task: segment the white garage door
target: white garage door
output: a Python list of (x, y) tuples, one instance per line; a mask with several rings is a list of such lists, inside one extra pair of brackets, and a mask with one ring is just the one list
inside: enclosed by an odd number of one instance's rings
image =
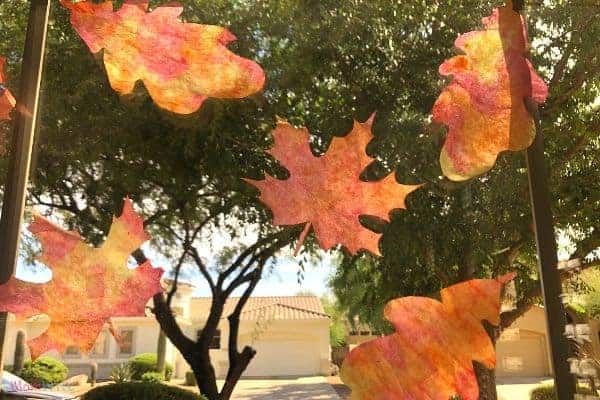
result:
[(521, 337), (520, 339), (509, 341), (499, 341), (497, 344), (497, 361), (496, 374), (500, 377), (538, 377), (545, 376), (549, 374), (547, 363), (547, 354), (544, 340), (542, 336), (537, 337)]
[(265, 377), (288, 376), (298, 376), (315, 375), (319, 374), (320, 366), (320, 359), (317, 344), (307, 341), (257, 341), (253, 346), (257, 352), (244, 374), (245, 377)]

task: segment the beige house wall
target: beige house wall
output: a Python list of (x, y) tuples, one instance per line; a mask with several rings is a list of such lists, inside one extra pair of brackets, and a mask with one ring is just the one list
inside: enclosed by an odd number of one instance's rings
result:
[[(329, 327), (330, 319), (275, 320), (264, 319), (260, 321), (240, 321), (239, 349), (246, 345), (254, 346), (258, 352), (248, 370), (250, 374), (263, 371), (262, 376), (310, 375), (328, 374), (330, 366)], [(126, 362), (134, 354), (147, 353), (156, 353), (159, 333), (159, 325), (152, 316), (142, 317), (114, 318), (113, 323), (117, 331), (121, 329), (133, 329), (133, 354), (119, 354), (119, 346), (106, 327), (103, 332), (107, 337), (105, 355), (90, 357), (86, 355), (70, 356), (61, 355), (56, 352), (49, 352), (48, 355), (62, 360), (69, 366), (70, 375), (89, 374), (91, 361), (97, 363), (99, 368), (99, 377), (108, 377), (113, 367)], [(4, 365), (12, 365), (17, 331), (23, 328), (29, 338), (37, 336), (47, 329), (49, 321), (40, 319), (24, 323), (15, 321), (13, 316), (8, 322), (4, 356)], [(228, 340), (229, 334), (228, 321), (222, 318), (219, 328), (221, 332), (221, 348), (209, 351), (218, 376), (225, 377), (228, 367)], [(166, 360), (174, 366), (174, 377), (183, 378), (190, 367), (175, 347), (167, 340)], [(182, 313), (178, 318), (183, 331), (189, 337), (195, 339), (198, 331), (204, 324), (203, 320), (185, 321), (190, 316), (188, 307), (184, 307), (186, 298), (182, 298), (182, 304)], [(265, 365), (270, 367), (267, 371)]]
[(552, 368), (549, 345), (547, 338), (546, 320), (543, 308), (535, 306), (514, 322), (511, 327), (505, 330), (497, 342), (496, 350), (497, 356), (496, 374), (500, 377), (519, 377), (548, 376), (552, 374)]
[[(102, 333), (105, 338), (106, 349), (104, 355), (90, 356), (84, 354), (76, 355), (62, 355), (55, 351), (51, 351), (45, 354), (61, 360), (69, 366), (70, 375), (89, 374), (90, 370), (90, 364), (93, 362), (97, 363), (100, 377), (108, 377), (113, 367), (125, 363), (132, 355), (143, 353), (156, 353), (159, 333), (158, 323), (151, 317), (140, 317), (138, 318), (113, 318), (113, 324), (117, 332), (122, 329), (131, 329), (133, 333), (133, 346), (131, 354), (120, 354), (118, 344), (106, 327)], [(24, 330), (29, 338), (37, 336), (46, 329), (48, 322), (39, 320), (24, 322), (17, 322), (14, 318), (10, 318), (7, 328), (7, 334), (5, 344), (5, 351), (3, 355), (5, 365), (12, 365), (14, 361), (14, 353), (17, 331)], [(177, 374), (177, 368), (178, 352), (171, 343), (167, 342), (166, 360), (173, 365)], [(180, 367), (181, 373), (177, 376), (184, 376), (186, 369)]]
[[(241, 349), (247, 345), (257, 349), (257, 354), (250, 364), (244, 376), (258, 376), (262, 377), (310, 375), (328, 375), (330, 368), (331, 352), (329, 342), (329, 319), (316, 319), (314, 320), (294, 320), (254, 321), (241, 321), (238, 340), (238, 348)], [(227, 320), (223, 319), (219, 325), (221, 333), (221, 348), (210, 350), (211, 359), (218, 377), (225, 377), (228, 367), (228, 347), (229, 329)], [(203, 321), (195, 321), (189, 330), (184, 333), (190, 337), (194, 337), (203, 325)], [(270, 365), (269, 372), (265, 371), (264, 365)]]

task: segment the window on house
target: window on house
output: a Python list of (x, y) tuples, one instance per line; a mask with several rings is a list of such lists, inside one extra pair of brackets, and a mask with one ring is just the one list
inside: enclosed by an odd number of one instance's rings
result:
[(172, 308), (172, 312), (174, 316), (181, 316), (184, 314), (184, 310), (183, 307), (179, 306), (175, 306), (173, 307)]
[(75, 346), (69, 346), (65, 349), (64, 356), (66, 358), (77, 358), (81, 357), (81, 354), (79, 348)]
[[(221, 348), (220, 344), (221, 338), (221, 332), (218, 328), (214, 334), (209, 345), (209, 349), (219, 349)], [(198, 339), (201, 335), (203, 330), (198, 330), (197, 335)]]
[(126, 356), (133, 355), (134, 351), (134, 346), (135, 330), (132, 328), (125, 328), (119, 330), (119, 334), (121, 338), (119, 345), (119, 356)]
[(104, 358), (108, 357), (109, 336), (106, 331), (102, 331), (97, 339), (95, 344), (91, 352), (90, 351), (90, 356), (96, 358)]

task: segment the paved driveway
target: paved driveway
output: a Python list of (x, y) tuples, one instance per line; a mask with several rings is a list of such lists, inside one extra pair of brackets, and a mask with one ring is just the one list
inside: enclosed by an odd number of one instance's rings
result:
[(279, 379), (241, 380), (236, 387), (231, 400), (339, 400), (339, 398), (331, 386), (324, 377), (304, 377), (306, 378), (286, 379)]
[(531, 390), (543, 384), (548, 384), (553, 382), (552, 378), (545, 377), (547, 378), (497, 378), (497, 391), (499, 400), (529, 400), (529, 394)]

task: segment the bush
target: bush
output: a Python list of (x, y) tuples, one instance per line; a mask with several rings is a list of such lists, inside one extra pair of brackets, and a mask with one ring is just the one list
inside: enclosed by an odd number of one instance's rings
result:
[[(152, 353), (145, 353), (134, 356), (128, 362), (128, 366), (131, 372), (131, 378), (134, 380), (142, 380), (142, 375), (148, 372), (158, 372), (157, 363), (157, 355)], [(172, 378), (173, 368), (169, 363), (165, 363), (165, 375), (164, 380), (168, 381)]]
[(68, 375), (68, 369), (65, 364), (60, 361), (50, 357), (40, 357), (34, 361), (27, 361), (24, 365), (23, 370), (20, 377), (32, 385), (38, 387), (47, 387), (56, 385), (66, 379)]
[(164, 379), (164, 375), (158, 372), (147, 372), (142, 375), (141, 380), (142, 382), (151, 383), (161, 383)]
[(158, 383), (133, 382), (128, 383), (114, 384), (96, 387), (83, 396), (82, 400), (207, 400), (205, 397), (183, 389)]
[[(554, 389), (554, 385), (550, 384), (548, 385), (543, 385), (533, 389), (530, 393), (530, 400), (559, 400)], [(589, 389), (581, 387), (577, 389), (579, 394), (592, 394), (592, 391)]]
[(197, 386), (197, 383), (196, 378), (193, 372), (194, 371), (187, 371), (185, 375), (185, 380), (184, 385), (187, 386)]
[(110, 379), (116, 383), (122, 383), (131, 381), (132, 377), (131, 376), (131, 371), (128, 365), (126, 364), (122, 364), (118, 366), (113, 368), (111, 372)]

